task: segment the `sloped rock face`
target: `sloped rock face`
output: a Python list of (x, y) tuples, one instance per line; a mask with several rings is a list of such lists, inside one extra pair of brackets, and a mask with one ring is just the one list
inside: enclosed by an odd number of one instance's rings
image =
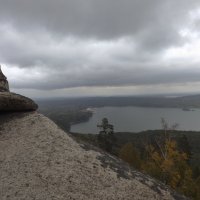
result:
[(10, 114), (0, 115), (0, 195), (1, 199), (10, 200), (70, 200), (142, 200), (156, 200), (186, 199), (176, 194), (163, 185), (157, 182), (151, 178), (131, 169), (124, 163), (118, 159), (102, 152), (86, 148), (75, 142), (69, 135), (58, 128), (52, 121), (40, 114), (33, 112), (32, 113)]
[(0, 111), (3, 112), (16, 112), (33, 111), (37, 110), (38, 106), (34, 101), (28, 98), (21, 95), (9, 92), (0, 92)]

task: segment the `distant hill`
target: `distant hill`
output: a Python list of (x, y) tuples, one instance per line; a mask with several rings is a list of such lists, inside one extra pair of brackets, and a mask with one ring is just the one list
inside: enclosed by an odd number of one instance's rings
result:
[(174, 107), (183, 108), (187, 107), (192, 108), (199, 108), (200, 106), (200, 95), (191, 95), (189, 96), (175, 97), (153, 96), (138, 96), (116, 97), (101, 97), (69, 98), (65, 98), (46, 100), (39, 100), (37, 101), (40, 107), (40, 110), (48, 109), (53, 107), (57, 109), (68, 108), (77, 108), (94, 107), (115, 106), (131, 106), (152, 107)]

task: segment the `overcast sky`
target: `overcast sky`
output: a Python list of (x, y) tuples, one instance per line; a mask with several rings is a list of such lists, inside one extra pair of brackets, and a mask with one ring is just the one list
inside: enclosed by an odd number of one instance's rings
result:
[(0, 0), (0, 63), (5, 74), (8, 78), (11, 90), (32, 97), (79, 96), (157, 94), (162, 93), (200, 92), (200, 0), (55, 0)]

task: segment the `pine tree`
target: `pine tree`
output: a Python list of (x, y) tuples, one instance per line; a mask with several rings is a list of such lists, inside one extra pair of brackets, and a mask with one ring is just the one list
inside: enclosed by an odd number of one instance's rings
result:
[(113, 125), (109, 124), (108, 120), (107, 118), (103, 118), (101, 124), (96, 126), (100, 129), (100, 131), (98, 135), (98, 142), (100, 147), (105, 150), (111, 153), (112, 151), (113, 144), (115, 141), (116, 140), (114, 136), (114, 129)]

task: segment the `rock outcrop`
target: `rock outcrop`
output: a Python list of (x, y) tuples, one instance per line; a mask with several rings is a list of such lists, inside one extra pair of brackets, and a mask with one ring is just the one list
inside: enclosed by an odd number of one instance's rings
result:
[(130, 168), (130, 167), (120, 160), (99, 150), (92, 149), (87, 146), (79, 144), (72, 139), (69, 135), (60, 129), (50, 120), (44, 116), (35, 112), (30, 112), (26, 113), (20, 113), (0, 115), (0, 198), (6, 200), (70, 200), (147, 200), (159, 200), (186, 199), (162, 184), (143, 174)]
[(21, 95), (9, 92), (0, 92), (0, 111), (3, 112), (16, 112), (29, 111), (33, 111), (37, 110), (38, 106), (34, 101), (28, 98)]
[(29, 111), (33, 111), (37, 110), (38, 106), (34, 101), (28, 98), (18, 94), (12, 93), (9, 91), (9, 87), (8, 82), (6, 76), (2, 73), (1, 69), (1, 65), (0, 67), (0, 112), (20, 112)]
[(1, 68), (1, 64), (0, 66), (0, 92), (9, 92), (9, 86), (6, 76), (3, 74)]

